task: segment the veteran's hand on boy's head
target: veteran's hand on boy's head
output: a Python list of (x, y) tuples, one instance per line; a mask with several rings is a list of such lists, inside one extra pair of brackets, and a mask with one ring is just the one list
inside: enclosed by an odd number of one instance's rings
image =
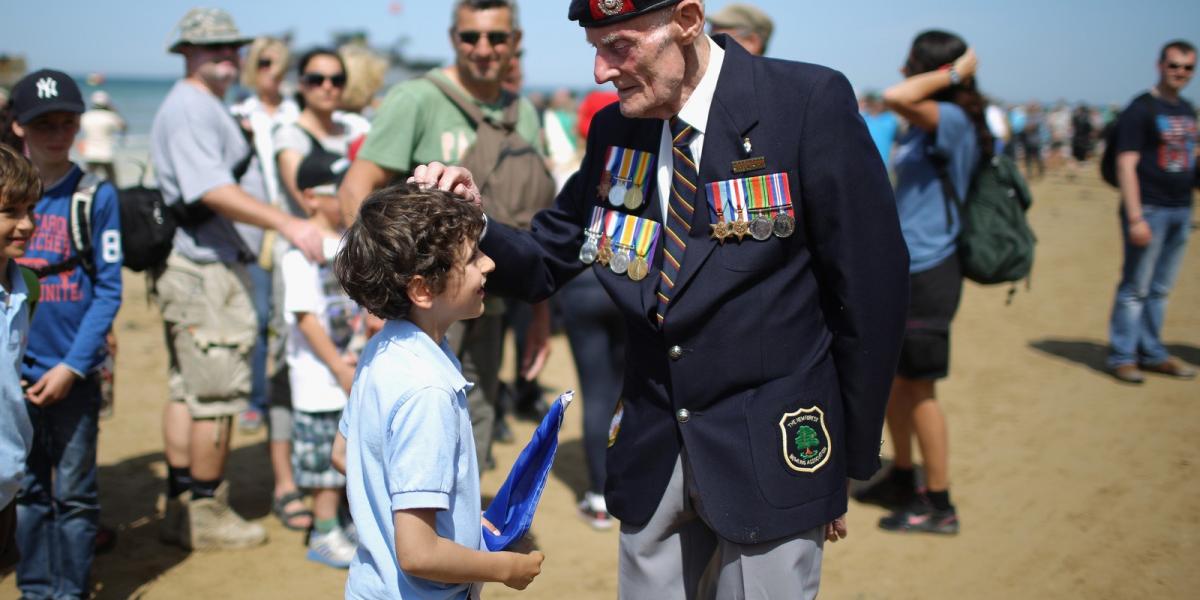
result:
[(434, 162), (427, 165), (418, 165), (406, 182), (416, 184), (424, 188), (434, 188), (451, 193), (470, 201), (477, 205), (481, 205), (482, 199), (478, 188), (471, 173), (465, 168)]

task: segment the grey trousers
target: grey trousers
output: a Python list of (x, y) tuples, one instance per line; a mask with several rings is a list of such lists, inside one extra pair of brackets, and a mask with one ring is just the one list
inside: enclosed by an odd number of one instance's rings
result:
[(720, 538), (701, 518), (702, 507), (695, 492), (685, 457), (681, 454), (661, 501), (649, 522), (641, 528), (621, 525), (619, 556), (619, 598), (626, 600), (652, 599), (657, 600), (744, 600), (812, 599), (816, 597), (820, 580), (825, 527), (818, 527), (790, 538), (754, 545), (739, 544)]
[(452, 325), (446, 335), (451, 346), (461, 363), (464, 379), (475, 384), (468, 394), (468, 409), (471, 420), (478, 462), (482, 473), (491, 448), (499, 391), (499, 372), (503, 349), (503, 321), (504, 313), (502, 309), (493, 313), (489, 306), (488, 312), (478, 318), (466, 321), (459, 321)]

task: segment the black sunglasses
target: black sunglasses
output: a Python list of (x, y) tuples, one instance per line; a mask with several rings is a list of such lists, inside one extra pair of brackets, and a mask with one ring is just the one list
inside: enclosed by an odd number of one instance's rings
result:
[(347, 77), (344, 73), (330, 76), (319, 73), (306, 73), (301, 76), (301, 81), (304, 85), (314, 87), (321, 87), (327, 79), (333, 87), (338, 88), (344, 87), (347, 81)]
[(490, 45), (495, 46), (506, 44), (508, 43), (512, 34), (507, 31), (492, 31), (484, 32), (467, 30), (457, 32), (458, 39), (463, 43), (474, 47), (479, 41), (481, 37), (485, 35)]
[(1172, 62), (1168, 62), (1166, 65), (1167, 69), (1174, 70), (1181, 69), (1187, 72), (1192, 72), (1195, 68), (1195, 63), (1188, 64), (1184, 64)]
[(271, 67), (273, 63), (272, 64), (272, 59), (268, 58), (261, 58), (257, 60), (257, 65), (256, 65), (258, 69), (266, 69)]

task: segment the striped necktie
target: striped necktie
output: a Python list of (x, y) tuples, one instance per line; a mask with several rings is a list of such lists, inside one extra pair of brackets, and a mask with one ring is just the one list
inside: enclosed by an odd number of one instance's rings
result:
[(698, 177), (698, 170), (689, 146), (698, 132), (678, 117), (670, 119), (670, 128), (673, 139), (673, 175), (664, 223), (665, 237), (664, 252), (657, 296), (658, 304), (656, 317), (659, 325), (663, 323), (667, 308), (672, 299), (676, 280), (680, 272), (694, 211)]

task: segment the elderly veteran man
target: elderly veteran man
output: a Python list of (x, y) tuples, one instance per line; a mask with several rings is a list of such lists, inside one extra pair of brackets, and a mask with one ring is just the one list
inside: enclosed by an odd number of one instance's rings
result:
[[(844, 75), (823, 67), (754, 57), (725, 36), (704, 36), (704, 8), (701, 0), (573, 0), (569, 12), (595, 48), (595, 81), (615, 85), (620, 101), (596, 115), (582, 167), (527, 233), (492, 222), (480, 246), (499, 265), (487, 282), (490, 291), (531, 300), (545, 298), (589, 265), (625, 317), (629, 339), (623, 397), (612, 419), (605, 491), (608, 507), (621, 521), (619, 588), (624, 598), (793, 598), (817, 595), (823, 543), (846, 535), (847, 478), (867, 479), (881, 466), (878, 453), (888, 391), (897, 361), (907, 305), (907, 257), (887, 177)], [(465, 169), (433, 163), (415, 170), (413, 180), (478, 199), (478, 189)]]

